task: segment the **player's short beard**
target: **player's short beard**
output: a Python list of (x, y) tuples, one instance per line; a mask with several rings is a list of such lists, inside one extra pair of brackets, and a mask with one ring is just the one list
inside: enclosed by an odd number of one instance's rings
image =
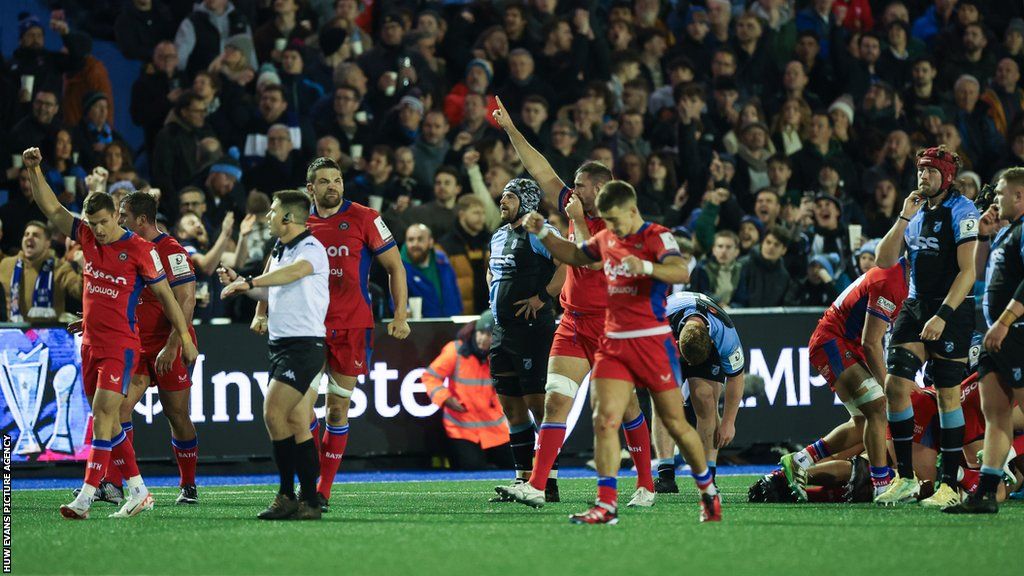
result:
[(326, 191), (317, 198), (317, 203), (318, 207), (325, 209), (331, 209), (335, 208), (341, 204), (344, 197), (342, 193), (338, 192), (338, 200), (336, 204), (331, 205), (328, 199), (328, 195), (332, 192)]

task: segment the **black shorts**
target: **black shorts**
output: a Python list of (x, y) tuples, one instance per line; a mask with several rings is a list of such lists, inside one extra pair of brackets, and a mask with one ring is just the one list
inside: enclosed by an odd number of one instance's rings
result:
[(494, 325), (489, 357), (491, 374), (496, 392), (501, 395), (517, 397), (532, 394), (544, 394), (547, 377), (547, 364), (555, 330), (554, 318), (539, 319), (528, 324)]
[(935, 341), (922, 341), (920, 335), (924, 326), (935, 314), (941, 305), (941, 301), (926, 301), (911, 299), (905, 301), (894, 325), (890, 344), (923, 343), (927, 352), (949, 359), (968, 358), (976, 320), (974, 299), (969, 295), (949, 318), (939, 339)]
[(268, 356), (271, 364), (270, 373), (270, 378), (288, 384), (304, 395), (312, 386), (319, 384), (319, 376), (323, 370), (326, 358), (324, 339), (317, 337), (290, 337), (269, 341)]
[(717, 353), (713, 353), (702, 363), (695, 366), (691, 366), (684, 361), (680, 360), (681, 373), (684, 380), (695, 378), (722, 383), (726, 382), (727, 376), (721, 366), (720, 359)]
[(1024, 327), (1015, 326), (1010, 328), (999, 352), (994, 353), (983, 349), (980, 353), (978, 368), (979, 379), (991, 373), (996, 373), (1002, 376), (1005, 383), (1012, 388), (1024, 388)]

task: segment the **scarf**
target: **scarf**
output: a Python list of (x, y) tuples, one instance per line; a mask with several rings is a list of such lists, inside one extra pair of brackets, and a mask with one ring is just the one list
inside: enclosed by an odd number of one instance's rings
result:
[[(54, 258), (48, 258), (43, 264), (37, 277), (32, 296), (30, 309), (27, 314), (28, 319), (56, 319), (56, 314), (53, 308), (53, 278)], [(26, 318), (20, 311), (20, 296), (24, 270), (24, 262), (23, 257), (19, 256), (14, 267), (11, 280), (10, 307), (10, 322), (24, 322)]]
[(113, 142), (112, 131), (109, 124), (105, 123), (100, 127), (96, 127), (90, 123), (88, 125), (88, 131), (94, 142), (105, 144), (109, 144)]

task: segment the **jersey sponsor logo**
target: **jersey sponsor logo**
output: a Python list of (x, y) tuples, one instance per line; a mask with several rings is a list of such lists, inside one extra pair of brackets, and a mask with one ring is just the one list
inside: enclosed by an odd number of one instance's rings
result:
[(922, 250), (939, 251), (939, 242), (938, 238), (932, 237), (919, 236), (915, 238), (909, 247), (913, 250)]
[(379, 216), (374, 219), (374, 223), (381, 238), (381, 239), (386, 241), (392, 238), (392, 234), (387, 226), (383, 221), (382, 217)]
[(86, 261), (84, 270), (84, 274), (99, 279), (105, 280), (111, 283), (128, 286), (128, 282), (126, 278), (121, 276), (116, 277), (94, 267), (90, 261)]
[(343, 245), (337, 246), (326, 246), (326, 252), (329, 257), (350, 256), (350, 250), (347, 246)]
[(890, 313), (894, 312), (896, 307), (895, 303), (883, 297), (879, 297), (876, 302), (879, 307), (883, 310)]
[(105, 295), (110, 297), (113, 299), (117, 299), (119, 295), (119, 290), (109, 287), (105, 287), (90, 283), (88, 286), (88, 293), (91, 294)]
[(177, 276), (186, 275), (190, 273), (190, 269), (187, 255), (182, 253), (168, 255), (168, 263), (171, 274)]
[(677, 241), (671, 232), (666, 231), (661, 233), (658, 237), (663, 241), (664, 249), (668, 251), (678, 251), (679, 247)]
[(721, 368), (717, 365), (713, 365), (711, 371), (713, 376), (717, 376), (720, 372)]
[(737, 349), (734, 353), (730, 355), (727, 359), (731, 371), (735, 371), (741, 369), (744, 365), (745, 358), (742, 349)]
[(977, 235), (977, 219), (971, 218), (960, 221), (959, 228), (961, 237), (972, 237)]
[(626, 294), (624, 295), (636, 296), (638, 293), (638, 288), (635, 286), (616, 286), (608, 285), (608, 291), (609, 295)]
[(614, 281), (620, 277), (627, 278), (636, 277), (637, 275), (630, 272), (627, 266), (623, 263), (613, 264), (609, 261), (605, 259), (604, 267), (604, 271), (609, 281), (610, 282)]
[(938, 233), (941, 229), (942, 225), (942, 221), (938, 221), (934, 223), (933, 227), (933, 231), (934, 233)]
[(1019, 368), (1013, 368), (1012, 372), (1013, 378), (1016, 381), (1020, 381), (1022, 378), (1022, 369), (1018, 367)]
[(161, 260), (158, 254), (155, 249), (150, 249), (149, 253), (152, 259), (154, 266), (154, 270), (159, 274), (163, 274), (164, 270)]

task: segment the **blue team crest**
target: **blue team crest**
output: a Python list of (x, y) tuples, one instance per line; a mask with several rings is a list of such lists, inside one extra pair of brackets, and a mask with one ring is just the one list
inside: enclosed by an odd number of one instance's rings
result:
[(1022, 369), (1018, 367), (1013, 369), (1013, 379), (1016, 381), (1020, 381), (1022, 377)]
[(532, 368), (532, 360), (531, 358), (527, 358), (523, 360), (523, 365), (525, 370), (531, 370)]
[(712, 367), (712, 375), (716, 376), (719, 374), (720, 370), (720, 366), (716, 365)]
[(934, 233), (938, 233), (942, 227), (942, 223), (943, 222), (939, 221), (934, 223), (933, 230)]
[(945, 351), (947, 353), (952, 353), (954, 349), (954, 345), (953, 342), (948, 341), (944, 343)]

